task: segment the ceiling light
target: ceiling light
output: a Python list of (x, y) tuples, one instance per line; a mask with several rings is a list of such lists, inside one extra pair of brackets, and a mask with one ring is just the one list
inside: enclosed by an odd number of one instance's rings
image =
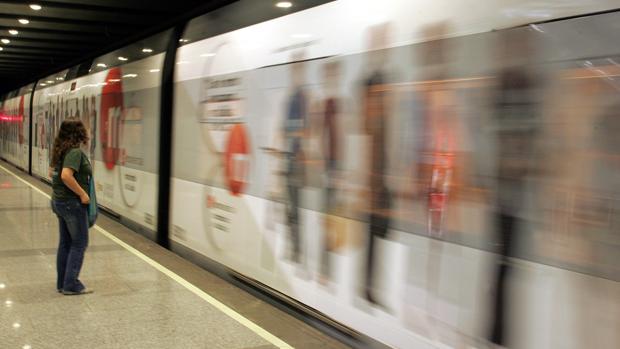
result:
[(54, 82), (50, 80), (49, 80), (47, 81), (46, 82), (46, 83), (51, 84)]
[(121, 56), (120, 57), (119, 55), (118, 60), (123, 61), (127, 61), (128, 59), (128, 58)]
[(292, 5), (293, 4), (289, 1), (281, 1), (276, 3), (276, 7), (283, 8), (290, 8)]
[(19, 32), (16, 30), (12, 29), (8, 31), (11, 35), (18, 35)]
[(179, 38), (179, 42), (184, 43), (186, 43), (190, 41), (189, 39), (185, 39), (181, 38), (180, 40)]
[(9, 44), (10, 42), (10, 40), (8, 39), (1, 39), (1, 42), (5, 44)]
[(29, 7), (33, 10), (38, 11), (42, 9), (42, 6), (37, 4), (30, 4)]
[(21, 324), (16, 322), (12, 324), (13, 328), (17, 329), (21, 327)]
[(65, 79), (62, 77), (57, 77), (56, 80), (57, 80), (61, 81)]
[(125, 78), (134, 78), (138, 76), (137, 74), (126, 74), (122, 76)]
[(6, 300), (5, 303), (6, 306), (9, 307), (14, 303), (10, 300)]
[(150, 53), (154, 51), (153, 50), (149, 48), (144, 48), (143, 47), (142, 52), (146, 53)]
[(189, 61), (180, 61), (176, 63), (179, 64), (177, 65), (190, 63)]
[(20, 23), (25, 25), (30, 23), (31, 22), (27, 19), (18, 19), (19, 23)]
[(31, 345), (26, 344), (26, 345), (23, 346), (22, 349), (32, 349)]
[(2, 283), (0, 283), (0, 289), (5, 289), (6, 288), (6, 284)]
[(149, 72), (153, 73), (160, 72), (160, 69), (150, 69)]
[(111, 79), (108, 81), (113, 82), (119, 82), (122, 80), (120, 79)]
[(0, 51), (4, 50), (2, 49), (4, 48), (0, 47)]
[(205, 54), (201, 54), (200, 57), (212, 57), (216, 55), (215, 53), (203, 53)]
[(97, 66), (98, 67), (106, 68), (107, 66), (106, 64), (102, 63), (98, 63)]
[(39, 84), (42, 86), (48, 86), (44, 83)]

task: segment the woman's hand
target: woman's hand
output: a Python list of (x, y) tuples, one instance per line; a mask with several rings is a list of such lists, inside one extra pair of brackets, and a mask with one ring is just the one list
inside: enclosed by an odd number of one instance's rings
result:
[(82, 204), (86, 205), (90, 203), (90, 199), (88, 194), (84, 193), (81, 195), (80, 196), (80, 200)]

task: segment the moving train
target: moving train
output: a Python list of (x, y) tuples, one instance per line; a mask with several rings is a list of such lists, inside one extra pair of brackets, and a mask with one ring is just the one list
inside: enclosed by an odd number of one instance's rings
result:
[[(438, 2), (402, 0), (293, 1), (290, 8), (275, 7), (273, 1), (241, 0), (182, 24), (183, 31), (168, 30), (17, 89), (0, 98), (0, 157), (47, 182), (50, 150), (61, 121), (79, 117), (90, 131), (91, 139), (83, 150), (93, 162), (98, 204), (122, 222), (153, 239), (165, 233), (172, 251), (203, 264), (220, 266), (269, 293), (360, 338), (364, 343), (400, 348), (476, 348), (493, 343), (513, 348), (617, 348), (620, 344), (620, 196), (620, 53), (617, 46), (620, 18), (617, 1), (524, 1)], [(488, 334), (498, 322), (504, 323), (501, 341)], [(508, 278), (499, 280), (506, 264), (511, 266)], [(168, 200), (169, 210), (158, 209), (159, 200)], [(172, 176), (163, 179), (159, 171), (167, 167)], [(162, 100), (172, 98), (171, 115)]]

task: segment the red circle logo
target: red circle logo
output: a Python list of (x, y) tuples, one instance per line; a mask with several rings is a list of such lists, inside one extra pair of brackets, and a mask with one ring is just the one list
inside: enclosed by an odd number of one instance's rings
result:
[(249, 150), (250, 152), (249, 142), (245, 128), (242, 124), (235, 124), (230, 131), (227, 146), (224, 155), (225, 171), (225, 175), (230, 191), (233, 195), (239, 195), (243, 190), (248, 178), (249, 170)]
[(100, 138), (103, 160), (107, 169), (113, 169), (119, 157), (119, 131), (123, 110), (123, 92), (121, 78), (121, 72), (120, 68), (112, 68), (108, 73), (103, 87), (100, 108), (101, 112), (100, 123)]

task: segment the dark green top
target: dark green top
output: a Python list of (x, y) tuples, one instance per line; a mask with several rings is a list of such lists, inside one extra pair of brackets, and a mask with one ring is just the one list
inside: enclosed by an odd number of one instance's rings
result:
[[(70, 168), (75, 171), (74, 176), (78, 183), (87, 194), (89, 191), (89, 180), (92, 175), (92, 170), (91, 165), (86, 155), (78, 148), (68, 150), (63, 159), (62, 168)], [(53, 200), (65, 201), (71, 199), (80, 198), (72, 190), (65, 185), (60, 176), (59, 168), (57, 166), (54, 170), (52, 177)]]

